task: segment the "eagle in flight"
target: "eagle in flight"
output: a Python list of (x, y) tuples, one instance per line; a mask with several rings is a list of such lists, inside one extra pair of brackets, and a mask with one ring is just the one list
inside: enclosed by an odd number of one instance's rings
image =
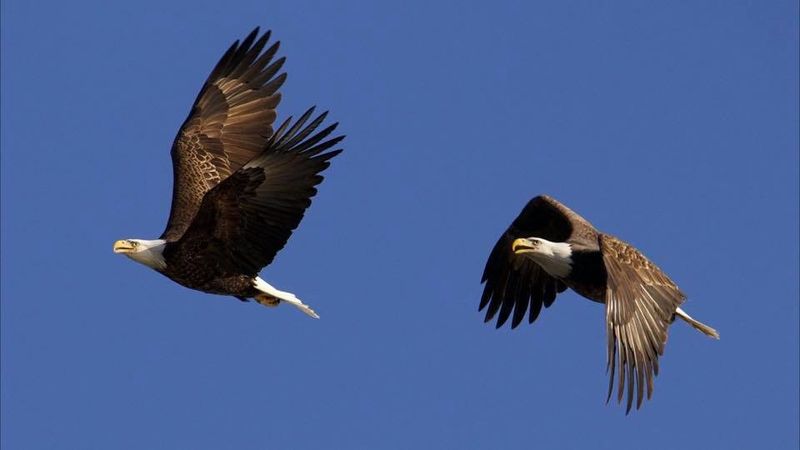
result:
[(692, 318), (680, 308), (686, 297), (669, 277), (633, 246), (615, 237), (598, 231), (585, 219), (553, 198), (543, 195), (532, 199), (498, 240), (487, 261), (482, 279), (485, 286), (478, 310), (486, 309), (485, 323), (497, 316), (496, 327), (500, 328), (511, 316), (511, 328), (516, 328), (528, 314), (529, 323), (535, 322), (543, 306), (550, 307), (558, 294), (569, 288), (590, 300), (605, 304), (605, 317), (607, 337), (607, 365), (610, 375), (607, 402), (612, 396), (616, 371), (618, 375), (617, 400), (621, 402), (627, 387), (627, 406), (626, 413), (630, 412), (635, 396), (637, 409), (641, 406), (644, 396), (651, 397), (653, 390), (653, 377), (658, 374), (658, 358), (663, 354), (669, 325), (678, 317), (706, 335), (718, 339), (719, 335), (716, 330)]
[(260, 269), (271, 263), (302, 219), (323, 178), (321, 174), (341, 149), (332, 150), (345, 136), (330, 137), (338, 123), (317, 130), (326, 118), (327, 112), (314, 117), (314, 108), (309, 109), (294, 123), (290, 117), (273, 131), (277, 107), (281, 99), (280, 89), (287, 76), (281, 71), (285, 58), (274, 59), (280, 44), (276, 42), (264, 50), (270, 38), (270, 31), (260, 36), (257, 27), (241, 42), (237, 41), (227, 50), (213, 69), (201, 89), (187, 118), (179, 130), (171, 149), (174, 179), (171, 210), (165, 230), (157, 240), (125, 239), (114, 242), (113, 250), (157, 271), (185, 287), (209, 293), (233, 296), (243, 301), (251, 299), (268, 306), (289, 303), (315, 319), (318, 315), (292, 293), (278, 290), (258, 276)]

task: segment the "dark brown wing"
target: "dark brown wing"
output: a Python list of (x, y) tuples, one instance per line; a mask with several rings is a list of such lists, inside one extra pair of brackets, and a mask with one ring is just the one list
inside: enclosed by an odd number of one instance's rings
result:
[(194, 218), (205, 193), (261, 152), (272, 134), (272, 125), (276, 116), (275, 109), (281, 98), (277, 91), (286, 79), (285, 73), (275, 76), (282, 66), (286, 58), (279, 58), (270, 64), (278, 49), (279, 43), (275, 43), (262, 53), (270, 35), (269, 31), (256, 40), (258, 27), (241, 42), (235, 42), (225, 53), (214, 68), (200, 91), (189, 115), (176, 136), (171, 152), (174, 173), (172, 207), (166, 228), (161, 238), (171, 242), (179, 239)]
[(608, 276), (606, 295), (606, 317), (608, 344), (608, 365), (610, 372), (608, 399), (613, 391), (615, 371), (618, 371), (618, 402), (622, 401), (627, 379), (627, 413), (631, 409), (635, 390), (637, 409), (641, 406), (646, 385), (648, 399), (652, 396), (654, 376), (658, 374), (658, 357), (662, 355), (667, 338), (668, 327), (677, 308), (686, 297), (669, 278), (634, 247), (614, 237), (602, 234), (600, 238), (600, 244)]
[(563, 242), (577, 238), (596, 243), (596, 233), (591, 225), (581, 217), (562, 204), (548, 196), (537, 196), (528, 202), (519, 215), (499, 239), (492, 251), (486, 264), (481, 282), (485, 285), (479, 308), (481, 310), (488, 306), (484, 322), (490, 322), (499, 310), (499, 314), (496, 327), (501, 327), (513, 312), (511, 327), (515, 329), (519, 325), (529, 309), (529, 323), (533, 323), (543, 307), (549, 307), (553, 302), (557, 294), (565, 290), (566, 286), (560, 281), (550, 276), (536, 264), (529, 260), (517, 257), (513, 254), (511, 246), (515, 239), (526, 237), (539, 237), (555, 242)]
[(197, 258), (214, 258), (214, 264), (234, 273), (255, 276), (262, 267), (270, 263), (278, 251), (282, 249), (293, 231), (297, 227), (317, 190), (315, 186), (322, 182), (321, 172), (329, 166), (329, 160), (342, 151), (336, 150), (323, 153), (345, 137), (341, 136), (323, 140), (337, 127), (336, 123), (312, 136), (308, 137), (323, 121), (327, 113), (321, 115), (303, 128), (313, 112), (313, 107), (289, 129), (290, 118), (282, 125), (268, 143), (266, 151), (246, 164), (207, 193), (194, 220), (179, 241), (172, 244), (176, 251), (185, 244), (188, 248), (204, 248), (204, 253), (193, 255)]

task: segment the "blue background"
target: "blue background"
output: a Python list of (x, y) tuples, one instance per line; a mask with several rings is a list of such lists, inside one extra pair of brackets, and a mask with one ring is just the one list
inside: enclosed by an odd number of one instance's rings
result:
[[(797, 448), (798, 432), (798, 5), (796, 1), (606, 2), (352, 2), (248, 1), (137, 2), (5, 0), (2, 5), (2, 446), (9, 449), (302, 448)], [(263, 277), (279, 288), (295, 292), (323, 316), (316, 322), (287, 306), (272, 309), (188, 290), (110, 251), (114, 239), (158, 237), (168, 213), (172, 175), (168, 149), (203, 80), (224, 50), (259, 24), (274, 31), (289, 62), (279, 120), (315, 104), (329, 110), (348, 136), (304, 222)], [(722, 340), (712, 341), (679, 322), (672, 329), (653, 400), (627, 418), (622, 407), (604, 405), (606, 382), (603, 308), (567, 292), (534, 325), (497, 331), (477, 312), (482, 266), (495, 241), (529, 198), (538, 193), (552, 194), (603, 229), (636, 244), (690, 295), (685, 310), (721, 330)]]

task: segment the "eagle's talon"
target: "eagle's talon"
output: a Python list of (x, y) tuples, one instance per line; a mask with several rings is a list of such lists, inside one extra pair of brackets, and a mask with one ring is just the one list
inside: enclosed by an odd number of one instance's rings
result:
[(277, 307), (281, 301), (277, 298), (264, 294), (259, 294), (254, 297), (258, 303), (268, 307)]

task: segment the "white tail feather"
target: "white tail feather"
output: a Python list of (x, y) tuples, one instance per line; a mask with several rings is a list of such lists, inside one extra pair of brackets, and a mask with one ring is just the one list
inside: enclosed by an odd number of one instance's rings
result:
[(678, 307), (676, 311), (676, 315), (685, 321), (693, 327), (703, 333), (715, 339), (719, 339), (719, 333), (714, 329), (694, 319), (679, 307)]
[(319, 317), (314, 310), (304, 303), (292, 293), (278, 290), (259, 277), (256, 277), (254, 281), (254, 287), (258, 290), (266, 294), (276, 298), (283, 302), (289, 303), (297, 308), (304, 313), (313, 318), (319, 319)]

